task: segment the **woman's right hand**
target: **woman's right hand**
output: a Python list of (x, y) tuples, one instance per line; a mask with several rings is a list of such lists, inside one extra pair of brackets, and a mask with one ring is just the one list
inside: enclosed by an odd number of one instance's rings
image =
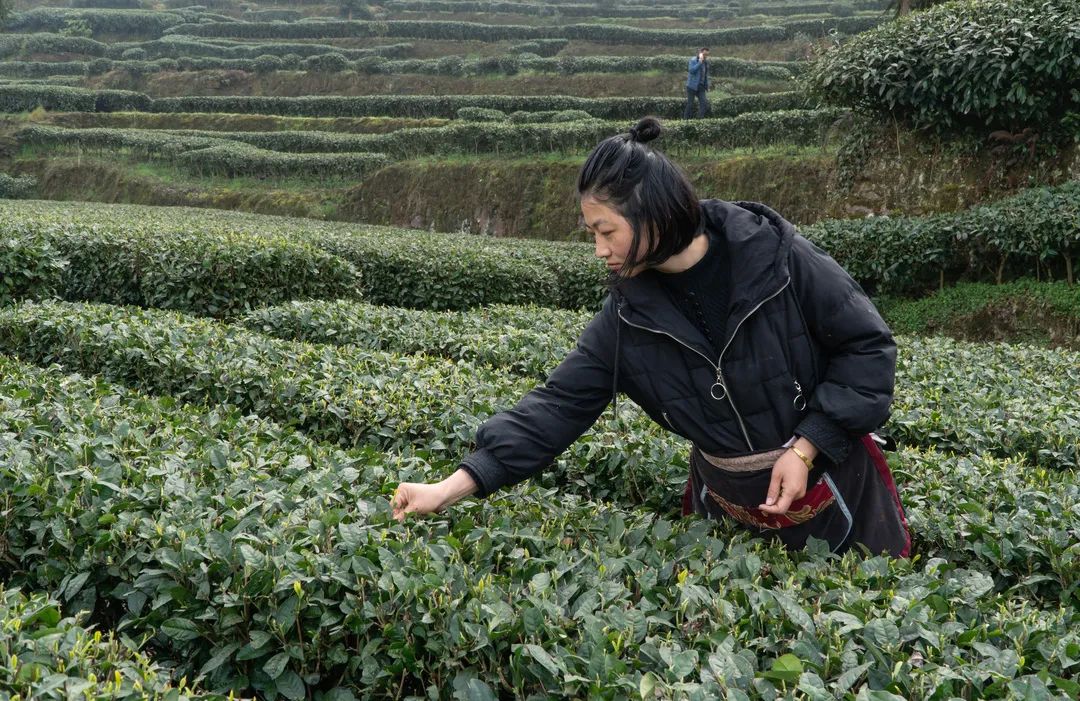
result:
[(478, 486), (469, 474), (464, 470), (459, 468), (455, 473), (446, 479), (434, 484), (420, 483), (401, 483), (395, 490), (391, 503), (394, 518), (401, 522), (407, 513), (427, 514), (440, 511), (461, 499), (478, 491)]
[(396, 489), (392, 501), (393, 517), (399, 521), (403, 521), (406, 513), (426, 514), (439, 511), (444, 507), (446, 493), (442, 482), (433, 484), (419, 483), (400, 483)]

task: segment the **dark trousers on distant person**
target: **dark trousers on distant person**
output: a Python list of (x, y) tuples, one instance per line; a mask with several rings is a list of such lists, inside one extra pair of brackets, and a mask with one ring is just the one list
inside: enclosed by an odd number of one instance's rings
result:
[(693, 112), (693, 105), (695, 96), (698, 102), (697, 117), (704, 118), (709, 113), (709, 105), (707, 95), (707, 89), (704, 87), (700, 87), (695, 90), (687, 88), (687, 99), (683, 115), (683, 119), (691, 119)]

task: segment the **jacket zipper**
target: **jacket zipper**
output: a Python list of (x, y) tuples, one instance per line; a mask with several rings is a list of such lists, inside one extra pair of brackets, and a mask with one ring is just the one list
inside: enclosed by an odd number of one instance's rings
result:
[(721, 351), (715, 366), (710, 358), (693, 347), (671, 334), (664, 331), (650, 328), (631, 323), (621, 313), (621, 303), (618, 307), (617, 312), (619, 318), (630, 326), (650, 332), (667, 336), (705, 359), (711, 366), (715, 367), (717, 374), (717, 383), (722, 389), (735, 415), (746, 442), (751, 451), (755, 450), (742, 418), (728, 390), (722, 371), (722, 359), (737, 334), (743, 323), (767, 302), (779, 295), (790, 284), (790, 275), (781, 286), (772, 294), (760, 302), (743, 317), (736, 326), (731, 336)]

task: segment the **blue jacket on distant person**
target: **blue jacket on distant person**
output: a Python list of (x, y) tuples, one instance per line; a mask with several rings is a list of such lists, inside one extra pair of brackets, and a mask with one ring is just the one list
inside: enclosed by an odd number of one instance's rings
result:
[(707, 90), (709, 86), (708, 82), (707, 65), (706, 61), (699, 61), (698, 56), (696, 55), (689, 60), (688, 69), (688, 76), (686, 84), (687, 90), (696, 91), (701, 87)]

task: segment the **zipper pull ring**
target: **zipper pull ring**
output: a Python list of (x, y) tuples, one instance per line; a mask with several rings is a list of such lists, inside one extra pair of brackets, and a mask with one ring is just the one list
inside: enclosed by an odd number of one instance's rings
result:
[(717, 379), (710, 389), (710, 394), (715, 400), (720, 401), (727, 397), (728, 391), (724, 382), (722, 374), (718, 367), (717, 374)]
[(806, 409), (807, 403), (803, 395), (801, 386), (797, 379), (793, 379), (796, 391), (796, 395), (793, 402), (793, 407), (798, 411), (802, 411)]

